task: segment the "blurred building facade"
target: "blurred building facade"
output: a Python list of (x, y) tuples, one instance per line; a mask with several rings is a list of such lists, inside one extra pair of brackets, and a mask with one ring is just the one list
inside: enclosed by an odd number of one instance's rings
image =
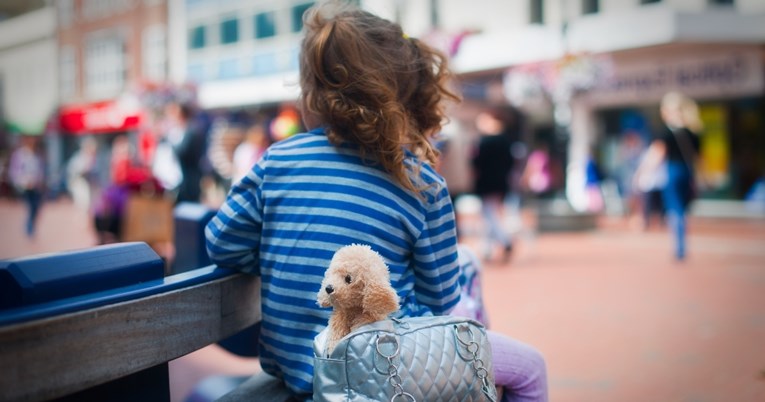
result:
[(299, 0), (272, 1), (264, 0), (234, 0), (223, 2), (211, 0), (186, 0), (187, 61), (186, 78), (198, 83), (200, 105), (210, 109), (231, 108), (276, 104), (296, 99), (299, 92), (297, 85), (297, 59), (303, 12), (312, 5), (313, 1)]
[[(9, 0), (0, 2), (0, 195), (10, 193), (7, 166), (13, 148), (17, 145), (19, 136), (40, 136), (45, 132), (50, 117), (54, 112), (57, 104), (55, 11), (50, 2), (41, 0), (36, 1)], [(48, 159), (56, 160), (56, 156), (46, 149)], [(48, 171), (55, 172), (54, 167), (48, 165)]]
[[(465, 101), (455, 112), (456, 132), (474, 132), (471, 119), (485, 103), (509, 102), (528, 112), (532, 140), (549, 140), (567, 163), (567, 197), (576, 206), (582, 194), (585, 160), (594, 148), (607, 174), (615, 174), (619, 167), (618, 149), (625, 133), (637, 130), (647, 143), (659, 127), (658, 103), (665, 91), (678, 90), (699, 100), (707, 127), (702, 148), (705, 172), (717, 186), (706, 197), (739, 199), (765, 169), (764, 86), (765, 2), (758, 0), (536, 0), (513, 1), (477, 0), (466, 2), (459, 0), (358, 0), (360, 7), (401, 23), (407, 33), (427, 41), (451, 56), (453, 69), (458, 73)], [(200, 105), (213, 109), (262, 108), (297, 99), (297, 58), (302, 14), (313, 2), (302, 0), (274, 2), (262, 0), (184, 0), (184, 22), (186, 67), (182, 78), (198, 82)]]
[[(508, 102), (527, 113), (529, 141), (550, 141), (567, 164), (567, 196), (576, 205), (587, 154), (594, 148), (606, 173), (614, 173), (619, 169), (618, 149), (626, 132), (638, 132), (646, 142), (659, 129), (658, 101), (669, 90), (681, 90), (699, 101), (706, 125), (702, 149), (705, 173), (718, 185), (707, 197), (738, 200), (765, 169), (765, 2), (758, 0), (471, 0), (352, 0), (363, 8), (400, 23), (408, 34), (431, 43), (449, 55), (465, 100), (453, 113), (452, 132), (469, 137), (474, 133), (473, 116), (488, 103)], [(195, 83), (199, 106), (219, 114), (264, 110), (274, 116), (286, 105), (292, 105), (299, 95), (297, 59), (303, 12), (315, 2), (306, 0), (67, 0), (27, 2), (11, 0), (2, 3), (14, 17), (0, 22), (0, 112), (9, 123), (43, 128), (46, 114), (61, 123), (62, 139), (83, 135), (134, 132), (142, 122), (133, 94), (145, 83)], [(73, 143), (62, 141), (59, 154), (68, 155)], [(25, 12), (12, 8), (24, 4)]]
[(141, 98), (151, 88), (164, 85), (169, 80), (168, 35), (168, 2), (164, 0), (55, 0), (54, 4), (56, 17), (56, 47), (57, 109), (52, 119), (54, 123), (46, 145), (57, 158), (48, 162), (54, 166), (64, 166), (77, 149), (82, 137), (93, 137), (99, 145), (99, 164), (104, 167), (102, 180), (108, 180), (108, 162), (113, 139), (125, 135), (135, 141), (138, 132), (144, 128), (149, 116)]
[(61, 103), (85, 103), (116, 99), (133, 84), (143, 81), (163, 81), (167, 79), (167, 23), (168, 19), (167, 4), (166, 0), (145, 0), (141, 1), (119, 0), (100, 1), (96, 0), (60, 0), (55, 2), (57, 13), (57, 33), (59, 49), (59, 90)]
[(42, 1), (8, 1), (0, 3), (0, 117), (4, 122), (2, 130), (20, 134), (38, 135), (43, 132), (48, 118), (55, 107), (57, 99), (56, 76), (56, 59), (55, 12), (53, 7)]

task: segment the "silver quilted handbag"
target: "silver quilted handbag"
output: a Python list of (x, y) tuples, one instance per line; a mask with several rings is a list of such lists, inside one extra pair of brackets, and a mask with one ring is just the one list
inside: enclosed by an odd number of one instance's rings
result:
[(319, 334), (314, 341), (314, 391), (313, 400), (318, 402), (363, 401), (420, 402), (443, 401), (497, 401), (491, 359), (491, 350), (484, 327), (478, 322), (465, 318), (449, 316), (432, 316), (397, 319), (387, 319), (363, 326), (341, 339), (333, 351), (328, 356), (324, 348), (326, 329)]

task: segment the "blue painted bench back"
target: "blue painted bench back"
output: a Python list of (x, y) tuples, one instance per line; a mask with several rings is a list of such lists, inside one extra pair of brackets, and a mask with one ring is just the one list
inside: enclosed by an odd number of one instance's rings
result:
[(164, 262), (146, 243), (122, 243), (95, 247), (87, 249), (0, 261), (0, 310), (26, 306), (68, 298), (126, 286), (158, 279), (164, 276)]

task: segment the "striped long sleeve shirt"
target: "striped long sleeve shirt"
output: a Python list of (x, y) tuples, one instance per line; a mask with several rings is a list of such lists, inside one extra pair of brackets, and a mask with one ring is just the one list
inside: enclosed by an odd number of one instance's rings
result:
[(391, 271), (391, 282), (400, 297), (400, 316), (440, 315), (446, 313), (458, 303), (460, 290), (454, 212), (444, 180), (429, 166), (422, 166), (418, 177), (429, 186), (421, 196), (404, 189), (378, 165), (363, 160), (353, 145), (332, 145), (321, 128), (296, 135), (274, 145), (242, 180), (233, 186), (225, 202), (206, 228), (207, 247), (210, 257), (217, 265), (260, 275), (262, 318), (259, 350), (261, 365), (265, 371), (282, 379), (295, 394), (310, 394), (312, 390), (313, 366), (313, 339), (327, 324), (331, 310), (318, 307), (316, 299), (324, 273), (335, 251), (348, 244), (367, 244), (383, 256)]

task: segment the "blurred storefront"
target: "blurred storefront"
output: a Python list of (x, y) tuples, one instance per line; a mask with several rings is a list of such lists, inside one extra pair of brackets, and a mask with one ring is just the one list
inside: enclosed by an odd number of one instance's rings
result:
[[(167, 0), (135, 1), (62, 0), (53, 2), (56, 14), (58, 107), (51, 119), (47, 141), (55, 160), (48, 160), (51, 165), (62, 171), (85, 137), (91, 137), (98, 145), (98, 157), (104, 181), (108, 180), (112, 143), (116, 137), (127, 136), (137, 152), (141, 153), (140, 135), (151, 126), (151, 105), (147, 105), (144, 98), (152, 83), (165, 83), (168, 78), (168, 20), (169, 12)], [(66, 187), (66, 178), (61, 176), (59, 186)]]
[(753, 3), (719, 6), (711, 4), (695, 7), (673, 2), (627, 6), (604, 2), (604, 10), (566, 18), (558, 25), (528, 25), (511, 31), (479, 33), (465, 38), (452, 62), (471, 98), (492, 103), (496, 85), (504, 85), (505, 100), (527, 112), (534, 133), (563, 147), (560, 157), (566, 161), (566, 195), (574, 208), (581, 209), (585, 191), (584, 178), (588, 158), (594, 154), (607, 176), (616, 176), (620, 167), (620, 144), (628, 133), (637, 132), (645, 145), (660, 128), (659, 101), (669, 90), (682, 92), (698, 101), (706, 128), (702, 135), (701, 170), (710, 186), (701, 196), (706, 199), (741, 200), (755, 181), (765, 174), (765, 33), (765, 10)]
[(754, 183), (765, 171), (765, 67), (763, 63), (765, 53), (762, 47), (755, 45), (674, 44), (637, 50), (613, 53), (613, 76), (575, 100), (575, 108), (586, 118), (593, 119), (593, 133), (591, 140), (597, 144), (604, 170), (611, 176), (620, 170), (620, 151), (626, 135), (637, 132), (645, 144), (662, 128), (659, 112), (659, 101), (667, 91), (680, 91), (698, 100), (705, 129), (701, 134), (700, 173), (709, 185), (702, 198), (742, 199)]

